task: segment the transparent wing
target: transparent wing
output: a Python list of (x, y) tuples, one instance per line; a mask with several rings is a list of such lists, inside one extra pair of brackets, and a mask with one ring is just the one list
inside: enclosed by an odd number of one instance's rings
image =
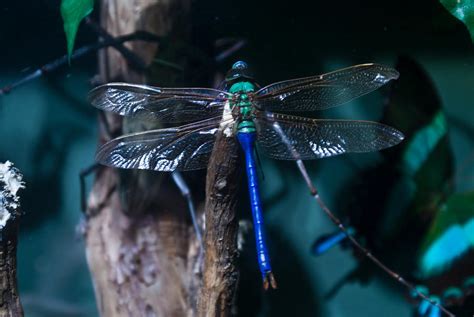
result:
[(295, 158), (290, 149), (272, 124), (277, 122), (291, 145), (299, 154), (302, 160), (307, 160), (333, 156), (350, 152), (369, 152), (381, 150), (395, 145), (402, 141), (404, 137), (401, 132), (393, 128), (379, 123), (367, 121), (339, 120), (320, 120), (272, 113), (256, 112), (256, 121), (259, 145), (266, 154), (275, 159), (286, 160), (294, 160)]
[(218, 117), (175, 128), (162, 129), (149, 131), (126, 135), (112, 140), (103, 145), (98, 151), (96, 155), (96, 160), (102, 164), (114, 167), (129, 169), (143, 169), (160, 171), (191, 170), (206, 168), (213, 146), (216, 134), (218, 130), (221, 119), (222, 118)]
[(327, 74), (304, 78), (284, 81), (272, 84), (257, 91), (253, 97), (254, 105), (261, 109), (266, 110), (279, 112), (300, 111), (311, 111), (322, 110), (342, 104), (365, 94), (369, 93), (385, 84), (390, 80), (398, 78), (399, 74), (395, 69), (386, 66), (375, 64), (362, 64), (338, 70)]
[(142, 85), (123, 83), (111, 83), (97, 87), (89, 93), (89, 99), (92, 105), (102, 110), (111, 111), (123, 116), (144, 116), (148, 119), (154, 119), (170, 123), (185, 122), (196, 121), (221, 115), (225, 103), (232, 95), (220, 90), (204, 88), (161, 88)]

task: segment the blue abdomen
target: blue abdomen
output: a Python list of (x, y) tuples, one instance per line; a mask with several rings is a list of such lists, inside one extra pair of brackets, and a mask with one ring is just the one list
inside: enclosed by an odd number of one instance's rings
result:
[(263, 276), (271, 272), (271, 266), (265, 239), (265, 233), (263, 221), (263, 214), (259, 190), (256, 166), (254, 156), (255, 132), (240, 132), (236, 134), (245, 154), (246, 169), (248, 180), (248, 185), (253, 219), (257, 253), (260, 270)]

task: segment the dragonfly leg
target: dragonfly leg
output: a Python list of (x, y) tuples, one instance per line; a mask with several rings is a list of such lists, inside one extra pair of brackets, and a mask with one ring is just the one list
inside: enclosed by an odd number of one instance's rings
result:
[(276, 281), (272, 273), (269, 254), (266, 244), (262, 208), (259, 191), (258, 181), (255, 161), (253, 153), (255, 137), (255, 133), (238, 133), (237, 136), (245, 154), (246, 167), (250, 199), (254, 226), (254, 230), (256, 242), (257, 256), (260, 270), (262, 274), (264, 290), (270, 287), (275, 288), (277, 287)]

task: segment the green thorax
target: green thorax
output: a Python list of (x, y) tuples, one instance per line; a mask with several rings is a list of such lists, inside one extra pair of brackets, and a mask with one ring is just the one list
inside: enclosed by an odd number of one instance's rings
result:
[(229, 92), (234, 94), (239, 97), (235, 101), (231, 103), (231, 108), (232, 110), (235, 106), (239, 107), (240, 121), (237, 127), (237, 131), (243, 133), (248, 133), (255, 132), (256, 130), (254, 123), (252, 120), (252, 108), (250, 100), (249, 102), (248, 92), (255, 92), (255, 86), (250, 82), (245, 81), (241, 81), (235, 83), (230, 87)]

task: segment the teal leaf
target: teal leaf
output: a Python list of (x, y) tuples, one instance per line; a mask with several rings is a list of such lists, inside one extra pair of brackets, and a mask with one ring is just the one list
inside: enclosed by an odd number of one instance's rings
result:
[(67, 45), (67, 51), (70, 59), (74, 46), (74, 44), (79, 25), (82, 20), (93, 11), (94, 0), (62, 0), (60, 9), (64, 24), (64, 30), (66, 35)]
[(474, 247), (474, 192), (467, 192), (469, 193), (454, 194), (448, 198), (445, 204), (441, 206), (427, 234), (424, 239), (421, 249), (419, 260), (419, 264), (420, 274), (424, 279), (440, 273), (447, 268), (457, 259)]
[[(446, 119), (436, 89), (429, 76), (417, 62), (407, 57), (400, 57), (396, 67), (400, 74), (400, 79), (395, 83), (387, 106), (384, 115), (383, 122), (389, 125), (394, 126), (404, 133), (406, 137), (404, 142), (392, 149), (384, 152), (400, 169), (406, 176), (413, 177), (429, 165), (431, 160), (441, 161), (443, 173), (435, 166), (434, 171), (430, 169), (428, 175), (435, 172), (441, 176), (437, 183), (441, 185), (452, 176), (450, 170), (452, 166), (449, 145), (445, 147), (441, 143), (448, 143)], [(441, 151), (444, 147), (448, 152)]]
[(402, 157), (402, 164), (404, 171), (410, 175), (414, 175), (420, 168), (427, 159), (443, 136), (447, 135), (447, 126), (445, 117), (442, 111), (438, 111), (430, 123), (416, 132), (411, 139), (409, 139), (406, 145), (404, 153)]
[[(407, 220), (400, 216), (404, 208), (407, 215), (418, 213), (423, 215), (424, 219), (434, 217), (440, 203), (453, 192), (449, 182), (453, 175), (454, 163), (448, 135), (448, 126), (441, 102), (435, 87), (428, 73), (415, 61), (407, 57), (400, 57), (396, 68), (400, 73), (400, 78), (394, 85), (388, 105), (385, 109), (383, 122), (396, 127), (405, 134), (406, 140), (394, 148), (384, 152), (391, 164), (396, 166), (403, 176), (401, 180), (394, 185), (387, 209), (384, 224), (386, 230), (394, 225), (404, 227), (403, 223)], [(400, 202), (400, 197), (404, 197), (404, 201)]]
[(471, 38), (474, 42), (474, 0), (440, 0), (440, 3), (455, 17), (461, 21), (465, 24), (469, 32), (470, 32)]

